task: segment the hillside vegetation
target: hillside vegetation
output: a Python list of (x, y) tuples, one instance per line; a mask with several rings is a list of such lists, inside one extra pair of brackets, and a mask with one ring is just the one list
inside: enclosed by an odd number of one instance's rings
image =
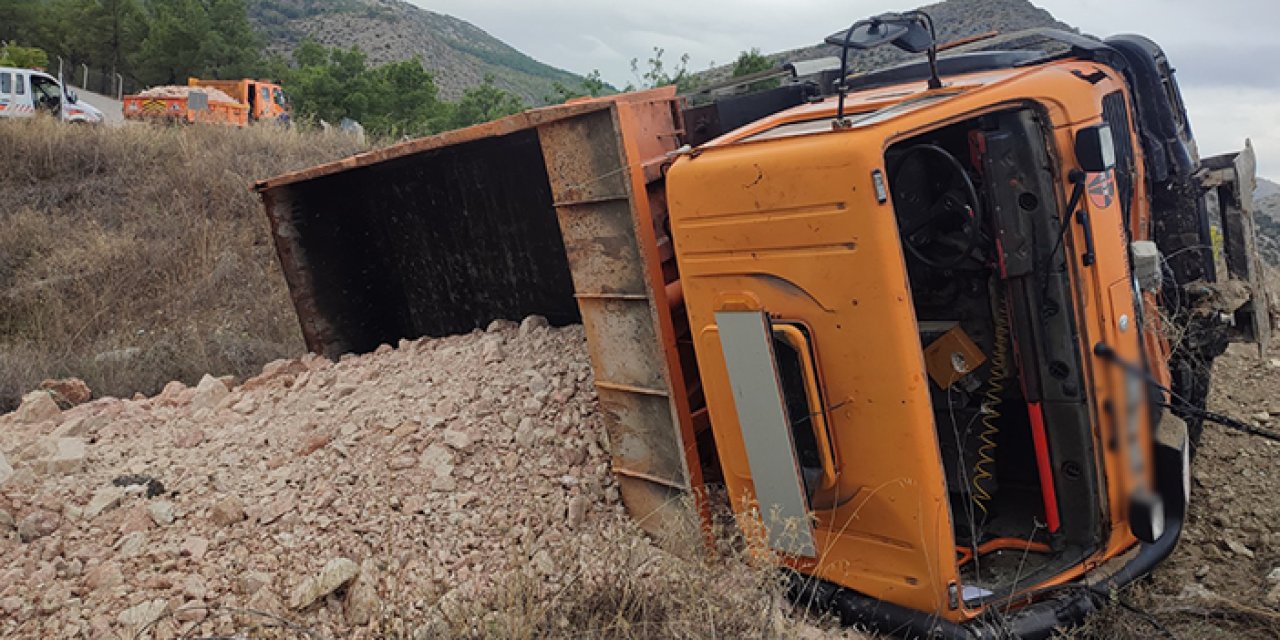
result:
[(0, 163), (0, 189), (9, 204), (0, 213), (0, 365), (0, 408), (11, 409), (22, 393), (36, 387), (43, 378), (71, 375), (82, 377), (99, 393), (128, 397), (136, 392), (153, 393), (171, 379), (194, 382), (206, 371), (247, 375), (269, 360), (302, 352), (303, 347), (257, 197), (247, 189), (253, 180), (345, 156), (359, 149), (347, 136), (297, 133), (265, 127), (236, 130), (217, 128), (74, 128), (41, 119), (31, 122), (0, 120), (0, 149), (24, 162)]
[(355, 46), (367, 54), (374, 65), (419, 58), (433, 76), (443, 99), (450, 100), (460, 98), (466, 89), (482, 83), (487, 76), (492, 76), (495, 85), (518, 96), (529, 104), (540, 105), (557, 96), (557, 84), (577, 90), (584, 80), (575, 74), (538, 62), (468, 22), (443, 14), (431, 12), (399, 0), (252, 0), (248, 3), (250, 18), (267, 37), (267, 51), (286, 55), (307, 37), (325, 46), (347, 48)]
[(418, 136), (483, 122), (538, 105), (588, 93), (596, 95), (604, 88), (597, 75), (583, 79), (533, 60), (462, 20), (421, 10), (400, 0), (346, 0), (322, 3), (310, 0), (227, 0), (156, 2), (137, 0), (61, 0), (53, 4), (34, 0), (0, 0), (0, 59), (21, 67), (86, 69), (73, 74), (77, 86), (103, 94), (133, 93), (147, 86), (185, 84), (188, 78), (266, 78), (282, 83), (292, 102), (294, 119), (306, 122), (356, 120), (374, 135), (388, 137)]

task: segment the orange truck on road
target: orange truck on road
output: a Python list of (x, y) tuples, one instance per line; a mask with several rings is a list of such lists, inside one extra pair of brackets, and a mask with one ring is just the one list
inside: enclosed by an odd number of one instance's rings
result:
[(188, 86), (217, 89), (225, 93), (247, 108), (248, 119), (252, 122), (267, 122), (271, 121), (288, 122), (291, 115), (291, 109), (286, 95), (280, 85), (268, 81), (248, 79), (230, 80), (204, 80), (192, 77), (188, 81)]
[(279, 85), (265, 81), (248, 79), (232, 80), (205, 80), (190, 77), (186, 86), (158, 86), (124, 98), (123, 111), (125, 118), (133, 120), (222, 124), (244, 126), (251, 122), (288, 122), (291, 112), (286, 96)]

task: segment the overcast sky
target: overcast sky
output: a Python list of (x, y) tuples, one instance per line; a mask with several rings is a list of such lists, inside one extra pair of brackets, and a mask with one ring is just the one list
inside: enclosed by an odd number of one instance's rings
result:
[[(683, 53), (690, 54), (690, 70), (732, 61), (742, 51), (755, 46), (768, 53), (810, 45), (858, 18), (886, 11), (905, 10), (923, 3), (909, 0), (649, 0), (637, 3), (596, 0), (410, 0), (425, 8), (465, 19), (534, 58), (583, 75), (598, 68), (606, 81), (620, 87), (634, 81), (629, 64), (632, 58), (646, 59), (654, 46), (664, 47), (669, 65)], [(1035, 0), (1035, 4), (1088, 33), (1101, 36), (1124, 32), (1139, 32), (1160, 43), (1176, 67), (1202, 154), (1210, 155), (1240, 148), (1246, 136), (1252, 138), (1260, 159), (1260, 175), (1280, 178), (1280, 39), (1273, 35), (1280, 18), (1280, 4), (1274, 0)]]

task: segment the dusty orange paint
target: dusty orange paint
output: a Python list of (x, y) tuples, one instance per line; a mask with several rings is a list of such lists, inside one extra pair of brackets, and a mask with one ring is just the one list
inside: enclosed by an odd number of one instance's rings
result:
[(244, 105), (221, 102), (210, 102), (207, 109), (195, 110), (189, 108), (187, 97), (145, 97), (135, 96), (124, 96), (122, 108), (125, 118), (135, 120), (217, 124), (244, 126), (248, 123), (248, 108)]
[[(290, 114), (289, 108), (276, 103), (274, 98), (278, 92), (282, 92), (280, 85), (264, 80), (245, 79), (229, 80), (215, 80), (193, 78), (188, 78), (188, 86), (214, 88), (223, 91), (250, 110), (248, 117), (250, 121), (261, 121), (274, 120)], [(255, 96), (251, 101), (250, 96)]]
[[(975, 617), (981, 609), (952, 608), (947, 590), (960, 581), (953, 529), (916, 321), (892, 201), (878, 202), (871, 175), (884, 170), (884, 153), (895, 142), (991, 111), (1028, 106), (1039, 112), (1047, 128), (1051, 155), (1058, 159), (1058, 209), (1065, 207), (1075, 131), (1101, 121), (1101, 97), (1124, 86), (1113, 74), (1094, 85), (1076, 78), (1070, 72), (1094, 73), (1099, 65), (1067, 61), (1029, 68), (1002, 70), (948, 78), (944, 88), (927, 94), (923, 82), (850, 94), (845, 112), (859, 115), (900, 103), (895, 115), (843, 130), (831, 130), (836, 100), (798, 107), (752, 124), (708, 144), (676, 162), (668, 172), (667, 191), (674, 240), (710, 418), (728, 489), (739, 513), (751, 508), (754, 490), (714, 319), (717, 309), (763, 308), (777, 321), (801, 322), (809, 328), (825, 399), (837, 473), (836, 485), (815, 498), (817, 558), (786, 557), (788, 565), (876, 598), (960, 622)], [(1081, 351), (1092, 407), (1097, 465), (1109, 517), (1104, 542), (1090, 558), (1028, 589), (1066, 582), (1133, 547), (1136, 542), (1126, 523), (1127, 497), (1134, 487), (1151, 482), (1150, 419), (1145, 401), (1127, 397), (1119, 368), (1092, 355), (1093, 344), (1103, 340), (1128, 362), (1148, 361), (1157, 380), (1167, 380), (1168, 342), (1141, 330), (1136, 320), (1118, 197), (1103, 209), (1086, 200), (1098, 258), (1094, 266), (1081, 265), (1084, 231), (1075, 223), (1067, 243)], [(1124, 407), (1138, 401), (1145, 471), (1131, 470), (1125, 436), (1115, 451), (1105, 447), (1110, 435), (1125, 430), (1123, 409), (1111, 415), (1104, 406)], [(1133, 239), (1149, 238), (1149, 217), (1141, 180), (1134, 180)], [(799, 135), (779, 135), (778, 126), (818, 121)], [(1154, 298), (1147, 297), (1147, 328), (1155, 326)], [(1126, 332), (1117, 327), (1121, 314), (1130, 318)], [(946, 96), (932, 101), (917, 100), (923, 95)]]

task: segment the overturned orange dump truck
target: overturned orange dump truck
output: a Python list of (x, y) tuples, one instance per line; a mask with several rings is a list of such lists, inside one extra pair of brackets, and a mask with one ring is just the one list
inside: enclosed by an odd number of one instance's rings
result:
[[(257, 184), (308, 346), (332, 357), (399, 339), (467, 332), (496, 319), (541, 314), (555, 324), (584, 324), (618, 479), (627, 508), (650, 531), (681, 525), (690, 502), (706, 513), (707, 485), (723, 485), (743, 530), (777, 553), (799, 599), (835, 610), (846, 620), (909, 636), (963, 638), (1042, 637), (1077, 622), (1169, 555), (1179, 536), (1189, 496), (1188, 470), (1209, 384), (1207, 365), (1233, 340), (1265, 341), (1271, 329), (1250, 218), (1252, 151), (1200, 160), (1170, 67), (1157, 46), (1135, 35), (1101, 41), (1049, 30), (969, 45), (938, 59), (927, 16), (911, 13), (863, 20), (829, 39), (847, 51), (885, 44), (928, 55), (929, 60), (852, 77), (845, 64), (777, 88), (693, 105), (667, 88), (549, 107), (348, 158)], [(1219, 253), (1208, 240), (1216, 227), (1224, 236)]]

